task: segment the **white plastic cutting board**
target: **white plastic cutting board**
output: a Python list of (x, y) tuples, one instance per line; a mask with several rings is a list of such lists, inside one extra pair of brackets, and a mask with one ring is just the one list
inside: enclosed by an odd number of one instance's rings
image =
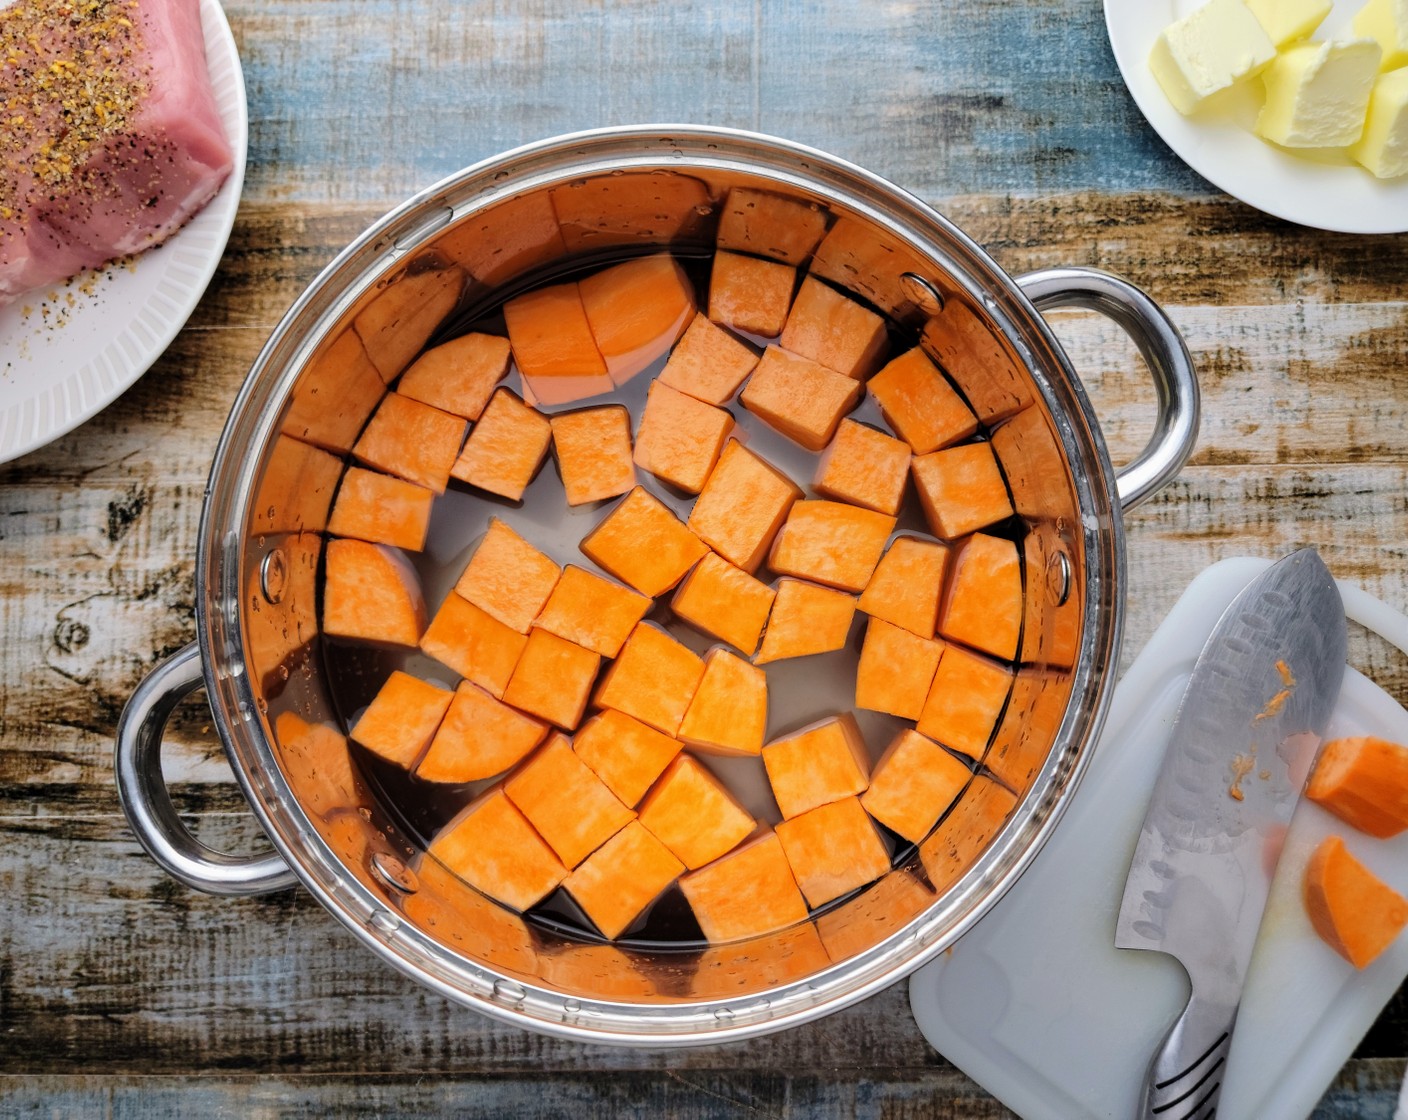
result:
[[(1192, 583), (1117, 687), (1107, 724), (1088, 771), (1059, 826), (1024, 876), (952, 950), (911, 977), (911, 1004), (920, 1028), (939, 1052), (1026, 1120), (1131, 1117), (1149, 1057), (1186, 1000), (1187, 981), (1180, 964), (1163, 954), (1114, 948), (1114, 926), (1128, 866), (1181, 694), (1198, 653), (1226, 605), (1269, 561), (1233, 558), (1211, 567)], [(1408, 932), (1361, 973), (1320, 942), (1304, 913), (1299, 890), (1308, 856), (1325, 836), (1338, 833), (1358, 859), (1401, 893), (1408, 894), (1408, 832), (1387, 842), (1358, 833), (1312, 803), (1303, 800), (1293, 818), (1250, 967), (1218, 1114), (1222, 1120), (1291, 1120), (1309, 1113), (1408, 972)], [(1347, 672), (1328, 737), (1371, 734), (1408, 744), (1408, 714), (1391, 697), (1351, 668)], [(1341, 580), (1347, 615), (1408, 651), (1408, 618)]]

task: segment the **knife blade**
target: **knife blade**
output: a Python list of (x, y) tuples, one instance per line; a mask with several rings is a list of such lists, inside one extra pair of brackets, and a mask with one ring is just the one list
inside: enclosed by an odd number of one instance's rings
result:
[(1343, 605), (1333, 578), (1316, 551), (1306, 547), (1278, 561), (1244, 588), (1221, 616), (1200, 653), (1182, 697), (1129, 870), (1116, 927), (1116, 947), (1167, 952), (1184, 966), (1190, 981), (1190, 999), (1150, 1061), (1137, 1114), (1147, 1120), (1191, 1120), (1215, 1113), (1244, 981), (1285, 832), (1340, 692), (1346, 660), (1347, 630)]

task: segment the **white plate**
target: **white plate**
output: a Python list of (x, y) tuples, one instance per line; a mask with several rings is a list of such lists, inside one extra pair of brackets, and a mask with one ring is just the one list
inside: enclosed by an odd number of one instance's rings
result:
[[(1228, 91), (1190, 117), (1184, 117), (1171, 105), (1146, 63), (1159, 33), (1170, 23), (1201, 6), (1202, 0), (1103, 0), (1111, 46), (1125, 82), (1141, 112), (1167, 144), (1195, 171), (1229, 194), (1266, 213), (1309, 227), (1349, 233), (1392, 233), (1408, 231), (1408, 176), (1381, 181), (1341, 154), (1317, 151), (1316, 158), (1295, 156), (1260, 139), (1252, 130), (1262, 97), (1262, 82), (1256, 78)], [(1336, 0), (1332, 11), (1313, 37), (1321, 40), (1350, 32), (1350, 22), (1363, 0)]]
[(163, 245), (143, 253), (131, 264), (83, 274), (68, 284), (39, 289), (0, 309), (0, 463), (11, 460), (48, 443), (95, 415), (135, 382), (166, 349), (198, 303), (220, 261), (235, 218), (245, 170), (248, 124), (243, 76), (234, 37), (217, 0), (202, 0), (201, 11), (208, 65), (215, 99), (234, 157), (233, 169), (215, 198)]

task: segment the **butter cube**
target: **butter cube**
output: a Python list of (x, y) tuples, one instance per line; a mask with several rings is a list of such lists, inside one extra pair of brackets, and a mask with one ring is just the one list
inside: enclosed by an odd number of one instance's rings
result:
[(1390, 178), (1408, 174), (1408, 66), (1380, 76), (1371, 93), (1366, 121), (1361, 139), (1347, 150), (1349, 155), (1379, 178)]
[(1306, 38), (1316, 29), (1330, 12), (1332, 7), (1331, 0), (1245, 0), (1246, 5), (1260, 23), (1275, 46), (1280, 49), (1298, 40)]
[(1211, 0), (1207, 4), (1166, 28), (1155, 44), (1149, 60), (1150, 68), (1174, 106), (1185, 115), (1191, 113), (1208, 97), (1244, 78), (1255, 75), (1276, 57), (1276, 48), (1256, 17), (1242, 0)]
[(1352, 27), (1356, 35), (1371, 38), (1377, 41), (1383, 53), (1380, 65), (1382, 71), (1387, 72), (1408, 64), (1408, 0), (1369, 0), (1354, 17)]
[(1283, 51), (1263, 74), (1267, 98), (1256, 123), (1256, 133), (1273, 142), (1288, 147), (1333, 147), (1354, 144), (1360, 137), (1381, 54), (1378, 44), (1368, 38), (1338, 42), (1304, 43)]

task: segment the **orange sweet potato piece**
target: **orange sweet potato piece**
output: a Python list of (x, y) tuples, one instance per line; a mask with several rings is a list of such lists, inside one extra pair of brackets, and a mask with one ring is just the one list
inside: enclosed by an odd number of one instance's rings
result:
[(977, 773), (938, 828), (920, 843), (921, 862), (935, 890), (941, 894), (957, 882), (998, 833), (1015, 806), (1017, 797), (1002, 785)]
[(385, 547), (358, 540), (333, 538), (326, 545), (323, 609), (323, 632), (329, 635), (403, 647), (415, 647), (426, 624), (426, 608), (416, 572), (401, 554)]
[(908, 445), (877, 430), (849, 419), (843, 419), (833, 439), (819, 461), (813, 482), (814, 488), (823, 495), (891, 515), (899, 513), (912, 457)]
[(607, 658), (615, 657), (632, 630), (652, 607), (652, 600), (629, 589), (573, 565), (567, 564), (534, 625)]
[(688, 755), (680, 754), (669, 766), (640, 806), (639, 820), (691, 870), (699, 868), (734, 848), (754, 830), (755, 821), (704, 766)]
[(709, 404), (722, 405), (730, 399), (757, 364), (758, 356), (747, 344), (713, 323), (702, 312), (697, 314), (673, 350), (657, 381)]
[(785, 474), (748, 450), (736, 440), (730, 440), (695, 503), (688, 519), (688, 526), (700, 539), (731, 563), (749, 574), (756, 571), (771, 547), (774, 537), (802, 492)]
[(776, 832), (798, 885), (809, 905), (816, 908), (878, 878), (890, 869), (890, 857), (884, 843), (856, 797), (852, 796), (820, 806), (778, 824)]
[(564, 881), (563, 886), (604, 936), (613, 939), (624, 933), (640, 915), (685, 869), (683, 864), (651, 833), (637, 821), (631, 821), (578, 866)]
[(730, 643), (747, 655), (751, 655), (756, 648), (776, 596), (773, 589), (711, 551), (695, 567), (678, 587), (671, 602), (672, 609), (679, 616), (706, 633)]
[(1016, 655), (1024, 611), (1022, 574), (1015, 544), (1008, 540), (975, 532), (959, 549), (953, 561), (951, 579), (941, 612), (939, 631), (944, 638), (963, 643), (1002, 659), (1011, 661)]
[(454, 591), (503, 624), (520, 633), (527, 633), (532, 622), (546, 603), (560, 576), (559, 566), (526, 541), (505, 523), (492, 517), (487, 531), (457, 582)]
[(526, 636), (500, 622), (452, 590), (446, 597), (420, 639), (419, 646), (423, 653), (439, 661), (497, 698), (501, 698), (527, 640)]
[(500, 388), (495, 392), (477, 424), (472, 429), (450, 471), (451, 476), (468, 484), (515, 501), (520, 500), (545, 458), (552, 433), (550, 422), (508, 390)]
[(673, 587), (708, 550), (705, 544), (661, 502), (641, 487), (635, 487), (580, 544), (581, 551), (598, 565), (644, 595), (654, 598)]
[(940, 642), (919, 636), (878, 618), (872, 618), (868, 624), (856, 672), (855, 703), (858, 708), (888, 713), (906, 719), (918, 719), (922, 713), (944, 648)]
[(334, 536), (349, 537), (415, 551), (423, 549), (428, 529), (434, 492), (426, 487), (388, 475), (352, 466), (347, 469), (338, 491), (327, 526), (328, 532)]
[(1408, 748), (1371, 736), (1331, 740), (1322, 747), (1306, 791), (1308, 797), (1357, 829), (1381, 839), (1395, 836), (1408, 827)]
[(807, 358), (857, 381), (862, 381), (877, 369), (883, 360), (888, 344), (884, 320), (880, 316), (816, 278), (810, 276), (803, 282), (790, 311), (779, 343), (784, 349)]
[(648, 623), (640, 623), (632, 632), (618, 656), (603, 676), (594, 700), (598, 707), (611, 708), (632, 716), (668, 735), (675, 736), (703, 675), (705, 666), (701, 658), (662, 630)]
[(606, 362), (598, 350), (576, 281), (532, 290), (506, 302), (503, 309), (514, 360), (536, 399), (551, 404), (565, 403), (612, 390), (613, 384)]
[(932, 637), (935, 631), (949, 550), (944, 545), (912, 537), (900, 537), (894, 541), (879, 562), (859, 601), (859, 608), (871, 616), (904, 628), (922, 638)]
[(896, 523), (896, 517), (842, 503), (820, 500), (803, 500), (793, 505), (786, 520), (774, 541), (768, 565), (779, 573), (798, 576), (844, 590), (861, 592), (869, 583)]
[(758, 755), (762, 750), (767, 721), (767, 678), (763, 671), (723, 649), (715, 648), (706, 655), (704, 673), (679, 728), (678, 738), (699, 749), (727, 755)]
[(402, 376), (396, 390), (403, 395), (446, 412), (472, 421), (479, 418), (495, 387), (507, 375), (511, 354), (509, 341), (503, 337), (471, 332), (432, 348), (421, 355)]
[(651, 384), (637, 435), (634, 456), (637, 465), (690, 493), (699, 493), (714, 466), (734, 425), (733, 419), (727, 411), (704, 403), (657, 381)]
[(835, 651), (844, 648), (856, 607), (855, 598), (843, 592), (796, 579), (784, 578), (778, 581), (776, 596), (761, 647), (754, 659), (755, 664), (760, 665), (783, 659)]
[(637, 483), (632, 457), (629, 414), (624, 407), (613, 405), (557, 415), (550, 419), (552, 439), (568, 505), (577, 505), (618, 496), (627, 492)]
[(475, 888), (515, 910), (527, 910), (548, 895), (567, 875), (567, 870), (506, 795), (502, 787), (495, 787), (469, 804), (435, 836), (427, 849), (428, 855)]
[(369, 466), (426, 487), (438, 494), (445, 490), (468, 426), (463, 419), (393, 392), (386, 395), (357, 441), (352, 453), (359, 461)]
[(916, 727), (920, 733), (972, 758), (981, 760), (1012, 687), (1013, 675), (1009, 669), (956, 646), (945, 646)]
[(692, 285), (678, 263), (667, 252), (626, 261), (584, 278), (578, 283), (582, 304), (595, 342), (614, 384), (621, 385), (664, 355), (682, 334), (696, 311)]
[(816, 204), (802, 202), (793, 198), (745, 188), (732, 188), (720, 213), (717, 240), (718, 248), (752, 253), (795, 265), (805, 263), (826, 231), (827, 212)]
[(496, 699), (471, 682), (462, 680), (428, 749), (415, 767), (415, 775), (425, 781), (444, 783), (467, 783), (499, 774), (517, 763), (545, 738), (548, 730), (544, 724)]
[(1326, 943), (1358, 969), (1364, 969), (1389, 946), (1408, 922), (1408, 901), (1381, 881), (1348, 851), (1340, 837), (1330, 836), (1317, 848), (1307, 865), (1303, 887), (1304, 903), (1313, 928)]
[(682, 877), (679, 884), (707, 941), (718, 943), (773, 932), (808, 918), (807, 907), (775, 833), (768, 831), (707, 865)]
[(682, 748), (681, 742), (621, 712), (607, 709), (590, 719), (577, 734), (574, 745), (577, 754), (624, 804), (634, 807)]
[(916, 347), (892, 360), (867, 383), (867, 390), (875, 399), (886, 421), (911, 448), (915, 455), (923, 455), (970, 437), (977, 431), (977, 420), (971, 410), (921, 348)]
[(896, 736), (877, 763), (871, 778), (869, 789), (861, 795), (861, 804), (874, 818), (904, 838), (917, 843), (922, 840), (967, 785), (973, 773), (962, 761), (914, 730), (905, 729)]
[(505, 780), (504, 788), (509, 798), (546, 841), (566, 868), (573, 868), (635, 817), (575, 754), (567, 737), (554, 731), (543, 746)]
[(951, 540), (991, 525), (1012, 515), (1013, 509), (1009, 493), (990, 444), (979, 442), (949, 448), (914, 458), (912, 468), (917, 493), (928, 524), (936, 536)]
[(785, 263), (720, 251), (714, 256), (709, 287), (709, 318), (713, 321), (750, 334), (773, 338), (781, 333), (791, 305), (797, 270)]
[(504, 693), (505, 702), (569, 731), (575, 729), (583, 715), (601, 660), (598, 654), (536, 626), (531, 631)]
[(397, 670), (392, 672), (350, 732), (351, 738), (382, 758), (409, 769), (431, 742), (453, 698), (452, 692)]
[(354, 327), (384, 382), (389, 383), (403, 371), (458, 302), (464, 283), (464, 271), (457, 267), (403, 273), (386, 286), (355, 316)]
[(776, 430), (808, 450), (821, 451), (833, 437), (841, 419), (858, 401), (862, 388), (860, 383), (803, 356), (770, 346), (765, 351), (740, 398), (744, 406)]
[(790, 819), (810, 810), (863, 792), (869, 784), (869, 759), (866, 746), (854, 716), (848, 713), (822, 721), (762, 748), (762, 756), (774, 798), (784, 819)]

